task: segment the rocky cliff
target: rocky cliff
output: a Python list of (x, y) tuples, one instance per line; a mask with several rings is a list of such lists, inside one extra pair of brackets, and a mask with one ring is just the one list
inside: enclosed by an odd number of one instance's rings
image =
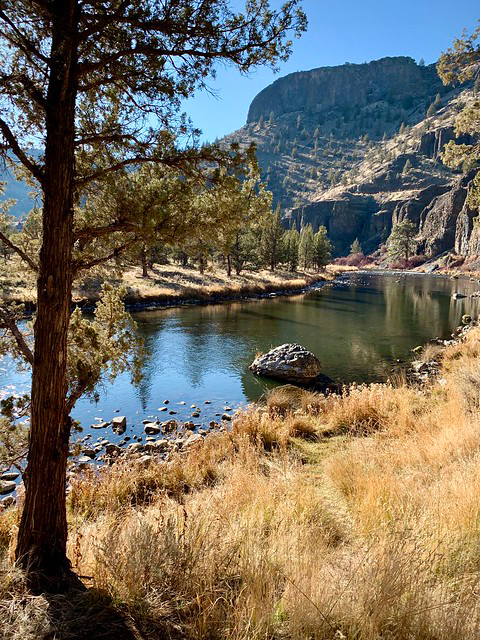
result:
[[(478, 213), (464, 208), (470, 175), (463, 177), (443, 165), (441, 153), (448, 141), (455, 138), (454, 121), (458, 112), (475, 97), (473, 88), (467, 85), (453, 90), (443, 87), (433, 65), (423, 66), (406, 57), (394, 57), (358, 65), (351, 64), (296, 73), (281, 78), (259, 93), (251, 104), (246, 126), (226, 138), (226, 142), (255, 143), (263, 175), (277, 202), (281, 202), (286, 225), (311, 223), (315, 229), (325, 225), (338, 255), (346, 253), (354, 239), (358, 238), (366, 251), (374, 251), (387, 239), (393, 225), (406, 218), (415, 223), (419, 231), (419, 250), (430, 256), (449, 250), (468, 255), (480, 253), (480, 231), (476, 223)], [(471, 143), (470, 136), (464, 136), (458, 142)]]

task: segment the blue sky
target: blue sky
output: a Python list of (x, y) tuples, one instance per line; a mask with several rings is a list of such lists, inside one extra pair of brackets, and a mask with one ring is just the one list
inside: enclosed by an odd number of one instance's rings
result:
[[(281, 64), (280, 72), (274, 75), (269, 69), (258, 69), (245, 78), (232, 68), (219, 68), (215, 82), (210, 80), (209, 85), (217, 97), (202, 91), (183, 105), (195, 126), (203, 130), (202, 139), (211, 141), (237, 129), (245, 123), (249, 105), (257, 93), (277, 78), (295, 71), (342, 64), (346, 62), (360, 63), (388, 56), (406, 55), (418, 60), (423, 57), (427, 64), (435, 62), (442, 51), (450, 46), (454, 38), (460, 36), (464, 28), (472, 31), (480, 17), (480, 6), (477, 0), (405, 0), (401, 2), (390, 0), (347, 0), (339, 1), (303, 0), (303, 6), (309, 21), (308, 30), (301, 39), (293, 41), (293, 54), (287, 62)], [(235, 0), (232, 4), (237, 7), (245, 6), (240, 0)], [(272, 0), (271, 5), (280, 6), (281, 1)]]

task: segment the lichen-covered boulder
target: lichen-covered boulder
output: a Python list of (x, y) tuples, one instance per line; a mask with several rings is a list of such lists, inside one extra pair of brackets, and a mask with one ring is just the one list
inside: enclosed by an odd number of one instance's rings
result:
[(267, 353), (257, 357), (250, 366), (249, 369), (255, 374), (302, 385), (308, 384), (316, 381), (320, 375), (321, 369), (321, 364), (318, 358), (311, 352), (299, 344), (286, 343), (271, 350)]

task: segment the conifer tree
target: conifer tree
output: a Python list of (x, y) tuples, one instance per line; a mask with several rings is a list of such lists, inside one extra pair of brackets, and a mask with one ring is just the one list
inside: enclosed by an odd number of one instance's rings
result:
[(327, 234), (327, 230), (324, 226), (320, 226), (318, 231), (314, 234), (313, 241), (313, 248), (312, 261), (317, 270), (324, 268), (328, 264), (331, 259), (331, 254), (332, 246)]
[(388, 240), (388, 254), (391, 259), (403, 258), (407, 262), (412, 254), (416, 244), (416, 240), (417, 230), (415, 224), (406, 219), (394, 226)]
[(285, 229), (281, 221), (281, 206), (279, 202), (276, 207), (275, 212), (267, 216), (261, 230), (261, 254), (262, 262), (268, 265), (271, 271), (275, 271), (277, 264), (281, 261), (283, 245), (282, 240), (285, 233)]
[[(472, 138), (472, 144), (459, 144), (454, 140), (449, 141), (445, 147), (442, 157), (443, 162), (449, 167), (462, 167), (465, 171), (478, 167), (480, 163), (480, 101), (476, 99), (461, 110), (455, 121), (455, 134), (458, 136), (462, 134), (470, 134)], [(441, 55), (437, 68), (438, 72), (444, 84), (459, 84), (476, 77), (476, 84), (480, 77), (478, 71), (480, 63), (480, 25), (470, 36), (465, 35), (460, 39), (455, 40), (453, 48)], [(480, 209), (480, 170), (477, 170), (467, 196), (467, 202), (470, 207)]]
[[(1, 149), (8, 159), (13, 155), (39, 185), (43, 196), (43, 226), (42, 245), (39, 257), (26, 257), (19, 248), (13, 248), (38, 277), (34, 347), (24, 340), (8, 310), (2, 310), (1, 327), (11, 333), (20, 353), (32, 367), (31, 424), (25, 499), (18, 533), (17, 558), (38, 588), (61, 589), (72, 577), (66, 553), (67, 527), (65, 501), (66, 472), (72, 407), (99, 372), (93, 369), (87, 379), (80, 377), (68, 392), (68, 336), (74, 319), (78, 331), (83, 325), (78, 314), (71, 316), (72, 285), (80, 270), (89, 268), (79, 251), (92, 240), (128, 231), (129, 220), (122, 217), (107, 227), (92, 222), (78, 225), (74, 217), (74, 206), (85, 192), (123, 167), (159, 162), (185, 174), (196, 171), (204, 161), (229, 163), (230, 153), (176, 144), (176, 136), (193, 134), (179, 112), (181, 101), (203, 86), (218, 62), (231, 63), (244, 72), (262, 64), (273, 65), (290, 54), (290, 43), (284, 39), (289, 30), (300, 34), (305, 28), (305, 17), (299, 8), (299, 0), (290, 0), (280, 9), (270, 9), (267, 0), (249, 0), (243, 13), (234, 14), (228, 3), (218, 0), (208, 2), (161, 0), (119, 2), (112, 0), (41, 0), (6, 0), (0, 6), (0, 133), (3, 139)], [(39, 159), (28, 153), (34, 139), (42, 146), (43, 158)], [(108, 306), (120, 310), (108, 292)], [(98, 322), (104, 322), (109, 314), (101, 312)]]
[(359, 238), (355, 238), (350, 248), (350, 255), (359, 254), (359, 253), (363, 253), (362, 247), (358, 239)]
[(289, 270), (296, 271), (298, 265), (299, 255), (299, 247), (300, 235), (294, 223), (291, 229), (286, 232), (283, 237), (283, 254)]
[(312, 225), (308, 224), (302, 228), (300, 232), (298, 254), (299, 264), (305, 269), (312, 267), (315, 246), (314, 245), (314, 235)]

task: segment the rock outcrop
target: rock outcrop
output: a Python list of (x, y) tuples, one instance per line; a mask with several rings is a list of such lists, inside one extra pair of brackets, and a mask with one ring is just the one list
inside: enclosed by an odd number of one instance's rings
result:
[(434, 66), (420, 66), (410, 57), (386, 57), (369, 63), (359, 64), (346, 64), (339, 66), (319, 68), (308, 71), (293, 73), (277, 80), (263, 90), (254, 98), (249, 109), (247, 122), (258, 121), (261, 116), (268, 118), (272, 110), (275, 115), (298, 111), (320, 113), (329, 109), (361, 107), (380, 101), (391, 103), (401, 102), (410, 107), (415, 99), (433, 95), (442, 88)]
[[(480, 237), (475, 212), (469, 211), (465, 204), (465, 182), (459, 186), (460, 173), (445, 166), (441, 160), (445, 145), (455, 138), (455, 120), (460, 110), (476, 99), (472, 83), (453, 88), (442, 86), (434, 65), (424, 67), (405, 57), (391, 57), (359, 65), (350, 64), (290, 74), (276, 81), (259, 93), (251, 103), (246, 126), (227, 137), (228, 142), (237, 141), (240, 145), (255, 142), (263, 176), (276, 201), (282, 205), (286, 226), (309, 224), (316, 230), (321, 225), (325, 226), (334, 247), (334, 255), (345, 255), (357, 237), (365, 252), (373, 252), (387, 239), (393, 226), (405, 219), (411, 220), (419, 229), (419, 249), (430, 257), (447, 250), (467, 255), (480, 252)], [(472, 144), (472, 137), (466, 134), (456, 138), (459, 143)]]
[(271, 350), (267, 353), (259, 356), (253, 361), (249, 368), (253, 373), (275, 379), (282, 380), (297, 384), (307, 385), (316, 381), (321, 373), (321, 364), (318, 358), (310, 351), (298, 344), (286, 343)]

